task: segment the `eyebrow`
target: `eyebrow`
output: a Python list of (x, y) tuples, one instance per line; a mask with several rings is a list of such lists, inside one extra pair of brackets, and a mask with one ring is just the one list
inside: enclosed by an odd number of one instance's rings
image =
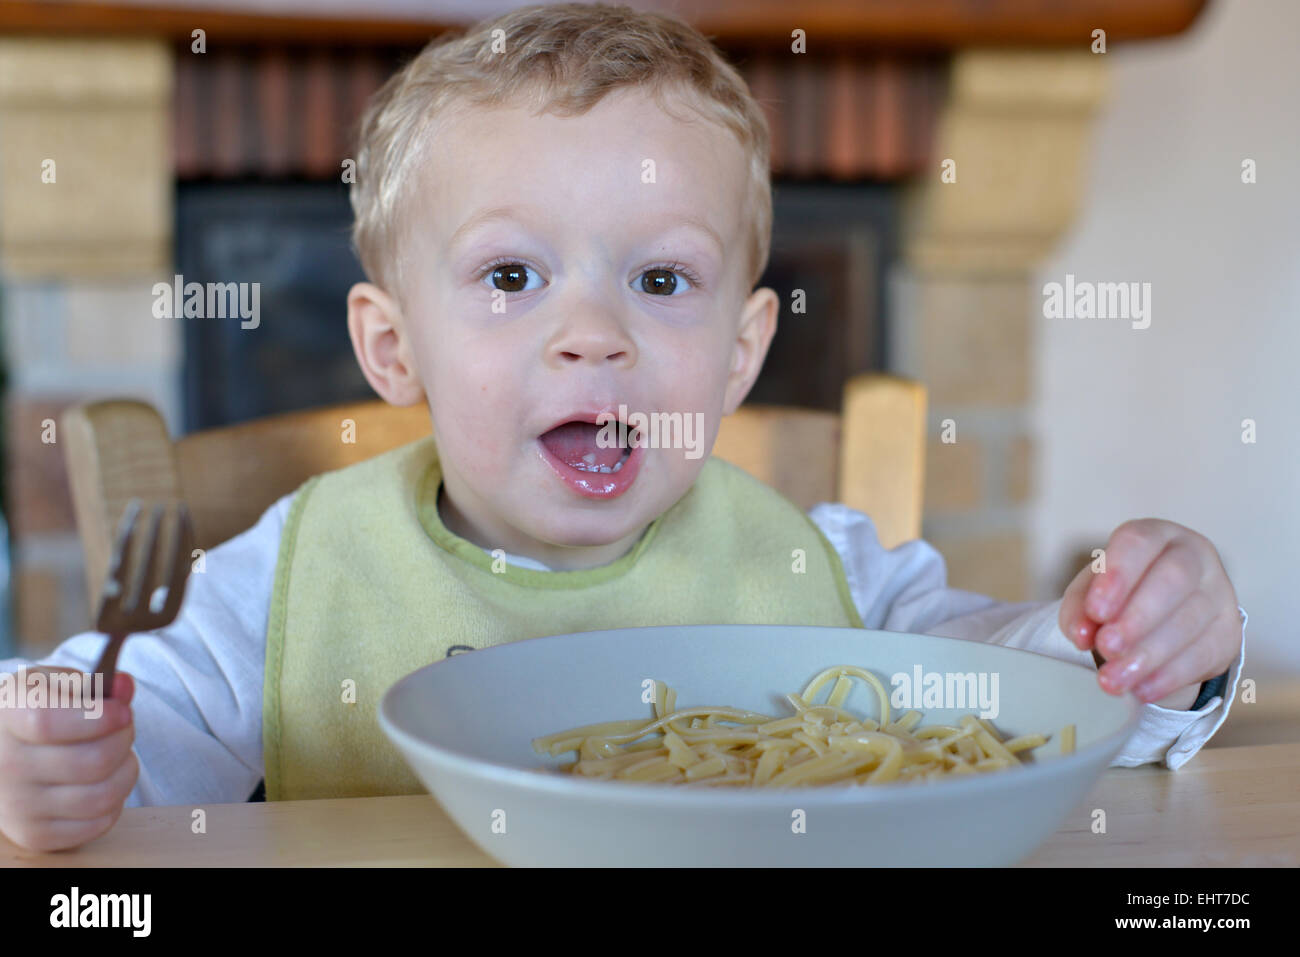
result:
[[(527, 214), (535, 211), (536, 207), (530, 205), (521, 207), (501, 206), (488, 208), (473, 215), (458, 227), (452, 234), (448, 242), (448, 248), (455, 248), (464, 238), (475, 230), (488, 223), (500, 220), (518, 220), (527, 218)], [(719, 252), (725, 254), (726, 247), (719, 233), (703, 219), (692, 216), (686, 216), (670, 224), (664, 232), (684, 225), (705, 234), (716, 246)]]
[(701, 218), (693, 217), (685, 217), (668, 228), (675, 228), (679, 225), (690, 227), (707, 235), (716, 246), (719, 252), (725, 254), (726, 248), (721, 235)]
[(500, 220), (520, 220), (520, 213), (526, 213), (533, 210), (532, 206), (513, 207), (509, 206), (500, 206), (486, 209), (476, 213), (459, 226), (452, 234), (448, 242), (448, 248), (454, 248), (467, 235), (482, 226), (490, 222)]

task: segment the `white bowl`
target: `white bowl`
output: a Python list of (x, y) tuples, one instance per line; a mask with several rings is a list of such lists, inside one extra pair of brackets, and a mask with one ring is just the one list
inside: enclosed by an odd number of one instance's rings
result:
[[(471, 840), (499, 863), (521, 866), (1006, 866), (1025, 859), (1076, 810), (1137, 725), (1141, 705), (1130, 695), (1115, 698), (1101, 691), (1092, 670), (1050, 657), (978, 642), (915, 634), (845, 628), (711, 625), (619, 629), (525, 640), (482, 649), (432, 664), (396, 682), (380, 702), (379, 723), (430, 792)], [(645, 678), (661, 680), (677, 691), (677, 708), (722, 704), (783, 716), (793, 713), (783, 694), (800, 691), (816, 673), (842, 663), (873, 671), (888, 691), (897, 672), (997, 673), (1000, 713), (991, 721), (1003, 736), (1040, 732), (1051, 736), (1031, 765), (957, 779), (854, 787), (710, 788), (583, 779), (535, 772), (574, 760), (572, 752), (552, 758), (535, 753), (531, 739), (580, 725), (653, 715), (641, 698)], [(858, 715), (878, 718), (879, 705), (872, 690), (857, 680), (844, 706)], [(979, 708), (922, 708), (923, 725), (956, 721)], [(1058, 735), (1066, 724), (1076, 725), (1076, 751), (1062, 757)]]

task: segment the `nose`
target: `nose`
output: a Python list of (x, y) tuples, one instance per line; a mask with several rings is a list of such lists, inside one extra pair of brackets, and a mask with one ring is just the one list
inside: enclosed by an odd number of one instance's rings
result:
[(627, 367), (635, 365), (638, 349), (621, 322), (608, 307), (593, 304), (571, 311), (548, 345), (547, 364), (559, 366), (586, 361), (596, 365), (609, 361)]

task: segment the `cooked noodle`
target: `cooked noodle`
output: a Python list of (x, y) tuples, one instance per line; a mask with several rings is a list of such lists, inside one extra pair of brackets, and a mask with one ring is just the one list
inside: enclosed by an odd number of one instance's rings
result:
[[(617, 721), (579, 727), (533, 739), (534, 750), (552, 756), (575, 750), (579, 758), (561, 770), (590, 778), (691, 785), (781, 787), (869, 784), (962, 776), (1023, 765), (1020, 755), (1047, 743), (1047, 736), (1032, 733), (1003, 741), (991, 723), (970, 714), (961, 718), (959, 727), (944, 725), (918, 726), (923, 716), (912, 709), (891, 722), (888, 696), (880, 680), (864, 669), (840, 664), (818, 674), (800, 694), (787, 694), (796, 714), (783, 718), (727, 707), (676, 708), (676, 691), (655, 681), (654, 718)], [(874, 688), (880, 704), (880, 721), (858, 717), (842, 708), (856, 676)], [(1068, 725), (1061, 733), (1062, 753), (1073, 752), (1075, 725)], [(813, 704), (815, 694), (834, 679), (826, 704)]]

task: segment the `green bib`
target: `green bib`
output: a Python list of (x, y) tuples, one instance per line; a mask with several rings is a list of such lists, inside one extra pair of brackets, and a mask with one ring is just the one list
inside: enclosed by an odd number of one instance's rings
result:
[(723, 460), (710, 457), (686, 495), (649, 525), (635, 547), (612, 563), (592, 569), (548, 572), (509, 565), (446, 529), (436, 509), (441, 473), (432, 436), (353, 466), (315, 477), (298, 489), (283, 531), (268, 622), (263, 713), (266, 796), (271, 800), (421, 793), (424, 789), (377, 724), (377, 705), (387, 689), (406, 674), (455, 653), (533, 637), (626, 627), (684, 624), (785, 624), (862, 627), (837, 553), (805, 513), (770, 487)]

